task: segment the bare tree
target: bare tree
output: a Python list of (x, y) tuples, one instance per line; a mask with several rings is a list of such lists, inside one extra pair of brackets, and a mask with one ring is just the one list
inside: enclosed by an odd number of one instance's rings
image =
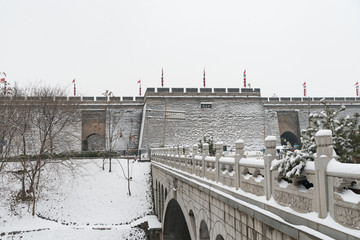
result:
[(112, 92), (108, 90), (107, 89), (103, 95), (107, 97), (108, 103), (109, 104), (105, 107), (106, 117), (106, 129), (107, 131), (106, 136), (106, 144), (105, 142), (106, 153), (103, 159), (103, 169), (104, 171), (105, 160), (108, 159), (109, 161), (109, 172), (113, 171), (112, 170), (111, 165), (112, 167), (112, 158), (114, 154), (115, 153), (113, 153), (116, 142), (121, 138), (121, 134), (120, 121), (122, 116), (121, 112), (114, 111), (114, 110), (110, 108), (110, 98), (114, 96)]
[(0, 138), (7, 138), (6, 160), (13, 160), (17, 159), (21, 164), (21, 170), (13, 170), (22, 183), (22, 187), (19, 193), (19, 199), (24, 200), (32, 200), (32, 214), (35, 215), (35, 206), (40, 192), (39, 185), (47, 182), (42, 180), (41, 175), (45, 167), (49, 165), (56, 167), (69, 165), (60, 163), (54, 160), (54, 154), (62, 152), (67, 152), (73, 144), (72, 142), (77, 138), (73, 134), (74, 125), (80, 122), (80, 116), (77, 101), (68, 101), (65, 96), (65, 92), (63, 89), (46, 87), (37, 87), (39, 86), (27, 88), (23, 92), (28, 96), (28, 100), (11, 101), (11, 104), (0, 104), (1, 111), (0, 120), (8, 123), (5, 129), (0, 128)]
[[(120, 138), (122, 139), (126, 146), (126, 150), (127, 168), (127, 175), (123, 169), (122, 168), (124, 176), (128, 183), (128, 195), (131, 196), (131, 193), (130, 182), (132, 179), (130, 175), (130, 163), (129, 165), (130, 158), (129, 153), (135, 154), (134, 153), (134, 149), (137, 144), (137, 141), (136, 134), (133, 134), (133, 126), (135, 121), (132, 117), (130, 120), (129, 136), (124, 136), (124, 129), (121, 129), (120, 132)], [(134, 160), (135, 162), (135, 158), (134, 156)]]

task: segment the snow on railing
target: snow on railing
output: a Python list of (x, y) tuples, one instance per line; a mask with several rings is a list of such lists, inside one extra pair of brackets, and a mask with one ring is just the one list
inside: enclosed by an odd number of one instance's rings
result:
[(216, 156), (209, 156), (209, 144), (203, 144), (202, 155), (198, 155), (198, 146), (194, 145), (190, 156), (188, 147), (162, 148), (151, 150), (152, 160), (200, 177), (208, 179), (221, 184), (259, 196), (265, 196), (268, 201), (272, 196), (278, 204), (287, 206), (300, 213), (317, 212), (319, 218), (325, 218), (329, 215), (339, 223), (349, 228), (360, 229), (360, 164), (347, 164), (338, 162), (334, 157), (332, 144), (331, 131), (321, 131), (316, 135), (317, 155), (314, 162), (307, 162), (302, 174), (289, 179), (283, 177), (275, 170), (270, 170), (271, 162), (276, 159), (276, 137), (269, 137), (265, 138), (265, 157), (245, 155), (243, 139), (235, 142), (235, 155), (224, 157), (222, 141), (215, 144)]

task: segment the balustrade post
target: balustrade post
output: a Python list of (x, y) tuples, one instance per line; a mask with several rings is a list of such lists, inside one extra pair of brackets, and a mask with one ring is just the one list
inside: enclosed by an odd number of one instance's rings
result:
[(271, 198), (272, 192), (272, 184), (273, 186), (272, 180), (273, 182), (272, 174), (270, 170), (272, 159), (273, 161), (276, 157), (276, 137), (272, 136), (269, 136), (265, 138), (265, 148), (266, 146), (264, 161), (264, 173), (265, 183), (264, 187), (266, 199), (268, 200)]
[(329, 162), (333, 157), (333, 152), (334, 152), (332, 144), (333, 144), (332, 134), (332, 130), (320, 130), (315, 134), (315, 138), (317, 149), (316, 156), (314, 160), (315, 168), (315, 187), (316, 197), (318, 212), (318, 217), (323, 219), (327, 217), (328, 212), (329, 208), (328, 206), (329, 202), (328, 195), (328, 187), (326, 170)]
[(164, 148), (162, 148), (161, 153), (162, 157), (161, 155), (161, 161), (160, 162), (164, 163), (164, 159), (166, 158), (166, 149)]
[(174, 146), (172, 148), (172, 167), (176, 168), (176, 157), (175, 157), (177, 152), (177, 148), (178, 147)]
[(179, 169), (183, 170), (182, 167), (182, 160), (181, 156), (182, 150), (182, 146), (178, 146), (177, 149), (177, 153), (178, 157), (177, 160), (177, 164), (179, 167)]
[(185, 166), (185, 170), (189, 173), (191, 173), (191, 167), (189, 165), (189, 157), (188, 159), (189, 151), (189, 147), (187, 146), (184, 147), (184, 152)]
[(198, 145), (196, 144), (195, 143), (192, 147), (192, 165), (193, 173), (196, 174), (196, 163), (195, 156), (197, 156), (198, 149)]
[(216, 152), (216, 160), (215, 164), (216, 172), (216, 176), (215, 178), (216, 182), (219, 182), (220, 178), (220, 165), (219, 160), (222, 156), (223, 152), (223, 142), (218, 142), (215, 144)]
[(240, 164), (240, 158), (241, 160), (244, 156), (244, 141), (241, 139), (240, 139), (235, 142), (236, 153), (235, 151), (235, 186), (237, 191), (240, 187), (241, 183), (240, 184), (241, 179)]
[(166, 164), (170, 166), (171, 166), (171, 149), (168, 147), (166, 150), (167, 154), (166, 152), (166, 158), (164, 159)]
[(209, 154), (209, 144), (205, 143), (203, 143), (202, 146), (202, 173), (201, 177), (205, 177), (205, 173), (206, 169), (205, 164), (205, 159)]

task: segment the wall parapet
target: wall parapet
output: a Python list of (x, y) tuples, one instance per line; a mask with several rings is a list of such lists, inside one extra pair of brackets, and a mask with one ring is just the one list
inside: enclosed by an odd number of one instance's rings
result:
[[(258, 196), (264, 196), (269, 201), (273, 198), (279, 205), (289, 207), (299, 213), (317, 212), (319, 218), (323, 219), (330, 215), (335, 221), (348, 228), (360, 230), (360, 164), (346, 164), (338, 162), (333, 154), (333, 149), (331, 140), (332, 132), (323, 130), (316, 135), (317, 151), (320, 155), (316, 157), (314, 162), (307, 162), (305, 169), (301, 175), (287, 180), (276, 171), (270, 168), (272, 161), (278, 161), (275, 148), (276, 142), (276, 137), (266, 137), (265, 142), (266, 149), (264, 157), (244, 155), (244, 140), (235, 141), (236, 151), (235, 155), (225, 156), (221, 143), (216, 143), (216, 156), (209, 156), (208, 145), (202, 151), (202, 155), (198, 155), (198, 148), (195, 144), (191, 154), (188, 147), (158, 148), (151, 149), (151, 160), (213, 182), (217, 183)], [(350, 175), (343, 174), (350, 171)]]
[(360, 98), (358, 97), (262, 97), (261, 99), (265, 105), (279, 104), (292, 105), (316, 104), (320, 104), (324, 103), (331, 104), (360, 104)]
[(200, 96), (255, 96), (259, 97), (260, 95), (260, 89), (258, 88), (217, 88), (181, 88), (152, 88), (150, 89), (148, 88), (145, 94), (145, 98), (148, 96), (195, 96), (193, 97)]

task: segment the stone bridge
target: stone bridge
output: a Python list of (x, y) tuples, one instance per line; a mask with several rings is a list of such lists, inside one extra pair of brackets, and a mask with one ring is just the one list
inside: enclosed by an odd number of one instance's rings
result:
[(198, 147), (194, 144), (191, 154), (188, 147), (152, 149), (151, 153), (155, 211), (162, 224), (162, 239), (202, 239), (220, 240), (261, 239), (341, 239), (352, 240), (360, 238), (360, 194), (353, 189), (360, 186), (360, 165), (339, 163), (333, 153), (331, 131), (323, 131), (318, 133), (316, 137), (318, 157), (312, 162), (307, 163), (301, 176), (290, 179), (279, 176), (277, 170), (271, 170), (271, 163), (277, 160), (275, 147), (277, 141), (275, 137), (266, 137), (265, 142), (266, 149), (264, 158), (262, 154), (245, 155), (244, 150), (244, 143), (241, 139), (235, 142), (236, 150), (235, 154), (224, 153), (222, 143), (216, 143), (216, 156), (209, 156), (208, 144), (203, 144), (202, 155), (198, 155)]

